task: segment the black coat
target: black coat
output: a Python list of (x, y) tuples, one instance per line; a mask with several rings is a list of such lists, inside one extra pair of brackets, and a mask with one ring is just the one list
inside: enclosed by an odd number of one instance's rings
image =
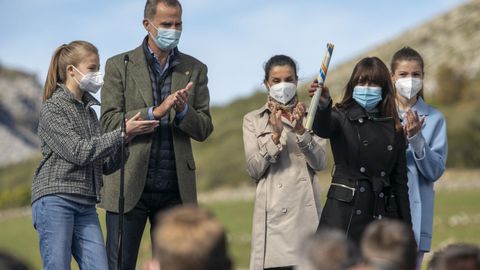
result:
[(326, 109), (318, 109), (316, 115), (313, 127), (313, 132), (321, 137), (330, 139), (335, 165), (332, 175), (332, 182), (327, 195), (327, 200), (320, 221), (320, 227), (332, 227), (345, 231), (350, 239), (358, 244), (362, 234), (367, 225), (376, 219), (381, 219), (385, 217), (401, 219), (411, 226), (411, 219), (408, 192), (406, 164), (406, 140), (402, 130), (396, 131), (393, 117), (374, 117), (370, 115), (359, 105), (355, 102), (347, 108), (332, 108), (331, 102)]

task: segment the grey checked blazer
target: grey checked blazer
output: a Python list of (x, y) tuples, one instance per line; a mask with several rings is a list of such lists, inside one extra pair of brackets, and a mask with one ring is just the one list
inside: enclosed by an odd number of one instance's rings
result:
[(102, 177), (102, 172), (106, 174), (111, 173), (120, 167), (120, 150), (121, 142), (120, 129), (101, 135), (100, 127), (96, 113), (91, 107), (100, 103), (88, 93), (84, 94), (82, 102), (76, 100), (71, 92), (63, 85), (59, 85), (52, 96), (42, 105), (38, 130), (38, 135), (41, 141), (41, 150), (43, 157), (33, 177), (31, 203), (43, 196), (53, 194), (75, 194), (95, 198), (98, 203), (100, 199), (100, 189), (103, 184)]

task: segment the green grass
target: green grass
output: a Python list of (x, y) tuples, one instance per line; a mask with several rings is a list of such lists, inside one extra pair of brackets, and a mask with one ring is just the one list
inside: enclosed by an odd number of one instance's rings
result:
[(222, 222), (225, 226), (228, 233), (228, 238), (230, 245), (230, 252), (237, 266), (243, 268), (248, 268), (249, 263), (251, 231), (253, 210), (253, 202), (249, 201), (238, 201), (236, 202), (224, 202), (207, 205), (205, 206), (211, 209)]
[[(480, 244), (480, 208), (477, 203), (480, 193), (479, 189), (471, 190), (449, 191), (444, 190), (437, 192), (436, 203), (436, 212), (433, 245), (434, 249), (452, 242), (460, 241)], [(203, 206), (212, 210), (226, 227), (230, 244), (230, 251), (235, 261), (237, 269), (248, 268), (250, 246), (252, 211), (253, 205), (252, 201), (233, 201), (231, 202), (222, 202), (210, 203)], [(0, 220), (0, 248), (15, 254), (32, 264), (36, 269), (40, 269), (41, 262), (38, 249), (37, 236), (32, 226), (30, 217)], [(150, 257), (149, 229), (147, 226), (143, 239), (139, 257), (139, 265)], [(99, 209), (100, 218), (104, 232), (104, 212)]]
[(30, 203), (31, 183), (34, 172), (40, 161), (40, 156), (34, 156), (32, 158), (11, 166), (0, 168), (0, 210), (15, 207), (27, 205)]
[(480, 244), (480, 207), (478, 202), (480, 191), (473, 189), (475, 190), (461, 191), (443, 191), (437, 193), (435, 208), (433, 247), (443, 246), (452, 242), (470, 242)]
[[(213, 211), (226, 227), (230, 244), (230, 252), (237, 264), (242, 267), (247, 267), (249, 258), (251, 222), (253, 203), (250, 201), (238, 201), (236, 202), (221, 202), (213, 204), (203, 205)], [(41, 260), (38, 245), (38, 238), (32, 224), (31, 216), (25, 217), (4, 220), (0, 219), (0, 250), (5, 250), (15, 255), (24, 260), (37, 269), (41, 269)], [(141, 267), (141, 262), (148, 260), (151, 256), (150, 233), (149, 235), (150, 226), (147, 224), (140, 249), (139, 258), (137, 267)], [(103, 210), (99, 209), (99, 216), (103, 232), (105, 233), (105, 214)], [(72, 260), (72, 269), (78, 269), (77, 265)]]

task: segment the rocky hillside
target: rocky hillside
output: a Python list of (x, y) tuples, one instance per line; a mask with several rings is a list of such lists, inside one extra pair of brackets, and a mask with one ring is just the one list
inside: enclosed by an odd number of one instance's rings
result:
[(425, 89), (427, 97), (435, 92), (436, 85), (435, 75), (441, 66), (447, 66), (455, 70), (459, 73), (463, 73), (469, 79), (480, 77), (480, 0), (473, 0), (431, 20), (421, 25), (408, 30), (397, 37), (383, 44), (377, 46), (353, 59), (341, 65), (333, 71), (329, 72), (329, 76), (327, 80), (332, 89), (341, 91), (348, 79), (355, 64), (362, 58), (368, 56), (376, 56), (380, 58), (389, 66), (391, 58), (395, 51), (405, 46), (409, 46), (420, 52), (424, 58), (425, 62)]
[(0, 67), (0, 163), (0, 167), (19, 162), (28, 158), (39, 152), (39, 142), (36, 135), (36, 131), (41, 103), (42, 90), (35, 76), (18, 71)]
[[(413, 47), (423, 55), (425, 62), (425, 90), (426, 98), (430, 101), (438, 86), (438, 70), (447, 66), (458, 74), (462, 74), (470, 81), (480, 81), (480, 0), (475, 0), (466, 3), (417, 27), (408, 30), (383, 44), (378, 45), (329, 71), (327, 82), (337, 101), (339, 96), (343, 93), (343, 89), (350, 76), (354, 66), (361, 58), (368, 56), (378, 56), (389, 66), (391, 58), (395, 51), (405, 46)], [(242, 138), (242, 118), (247, 112), (260, 107), (265, 101), (265, 94), (261, 91), (248, 98), (236, 100), (227, 106), (212, 109), (215, 131), (206, 143), (194, 144), (200, 183), (200, 187), (211, 188), (224, 184), (242, 185), (249, 182), (249, 178), (245, 171), (245, 161)], [(464, 110), (447, 110), (446, 106), (442, 106), (441, 110), (445, 113), (453, 131), (458, 130), (457, 134), (449, 133), (449, 139), (451, 146), (450, 156), (469, 156), (466, 150), (459, 151), (460, 148), (470, 148), (480, 142), (480, 138), (473, 140), (468, 136), (477, 132), (471, 126), (480, 127), (480, 121), (475, 121), (475, 112), (469, 112), (480, 106), (480, 100), (471, 99)], [(305, 85), (299, 89), (302, 100), (309, 102), (305, 96)], [(471, 118), (450, 121), (451, 116), (460, 115)], [(454, 166), (466, 166), (465, 162), (456, 162)], [(472, 160), (478, 160), (478, 155), (468, 158)], [(472, 91), (479, 91), (477, 87), (472, 85)]]
[[(470, 79), (480, 78), (480, 0), (473, 0), (462, 5), (419, 26), (408, 30), (393, 39), (360, 54), (356, 58), (341, 64), (334, 70), (329, 71), (327, 82), (331, 89), (339, 96), (356, 62), (366, 56), (378, 56), (388, 64), (395, 50), (407, 45), (416, 49), (424, 56), (426, 64), (426, 78), (425, 85), (427, 100), (438, 87), (437, 83), (438, 79), (437, 73), (439, 69), (446, 66)], [(242, 138), (242, 118), (247, 112), (259, 107), (265, 102), (265, 94), (258, 92), (250, 97), (237, 100), (226, 106), (212, 108), (212, 114), (215, 130), (211, 137), (204, 143), (194, 143), (194, 151), (197, 163), (199, 183), (200, 188), (207, 189), (223, 185), (237, 185), (250, 182), (245, 172), (245, 163)], [(38, 151), (38, 142), (34, 134), (38, 120), (38, 112), (41, 101), (41, 88), (34, 76), (0, 68), (0, 167), (26, 158)], [(460, 125), (467, 127), (474, 125), (480, 127), (480, 123), (477, 117), (471, 119), (469, 123)], [(443, 108), (446, 115), (465, 115), (464, 109), (450, 112)], [(464, 107), (471, 108), (479, 107), (480, 102), (472, 99), (473, 103)], [(467, 134), (459, 126), (456, 130), (463, 134)], [(463, 145), (456, 146), (452, 145), (452, 149), (457, 149)], [(300, 91), (305, 94), (304, 86)], [(305, 95), (300, 98), (307, 101)], [(474, 130), (471, 134), (480, 134)], [(465, 140), (461, 137), (460, 144)], [(472, 144), (465, 147), (472, 148)]]

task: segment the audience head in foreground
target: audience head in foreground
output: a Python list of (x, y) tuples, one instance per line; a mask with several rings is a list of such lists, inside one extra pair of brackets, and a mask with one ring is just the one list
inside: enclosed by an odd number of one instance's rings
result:
[(435, 252), (427, 267), (428, 270), (480, 270), (480, 249), (478, 245), (458, 243), (456, 244), (451, 244), (442, 249)]
[(186, 205), (173, 208), (158, 216), (157, 224), (152, 234), (154, 254), (154, 260), (149, 264), (152, 270), (158, 267), (162, 270), (228, 270), (232, 269), (232, 263), (229, 255), (225, 230), (221, 224), (216, 219), (212, 213), (205, 209), (192, 205)]
[(417, 250), (417, 245), (411, 228), (401, 221), (391, 220), (379, 220), (370, 224), (363, 235), (361, 243), (361, 249), (363, 258), (367, 264), (379, 269), (386, 270), (415, 270), (416, 268), (418, 251)]
[(316, 234), (309, 238), (306, 242), (305, 248), (303, 253), (305, 257), (298, 269), (301, 270), (339, 270), (348, 268), (357, 263), (359, 258), (358, 253), (353, 244), (349, 241), (344, 233), (338, 230), (332, 229), (320, 229)]

